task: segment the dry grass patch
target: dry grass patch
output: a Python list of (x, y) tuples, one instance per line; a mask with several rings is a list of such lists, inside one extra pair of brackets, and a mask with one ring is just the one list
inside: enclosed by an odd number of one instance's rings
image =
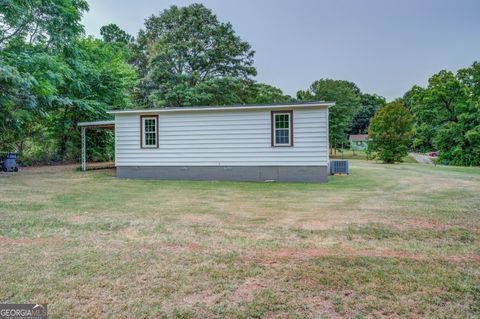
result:
[(58, 242), (64, 240), (64, 238), (58, 237), (48, 237), (46, 238), (21, 239), (0, 238), (0, 245), (6, 245), (23, 244), (32, 245), (45, 244)]
[(416, 218), (411, 218), (406, 220), (406, 222), (409, 226), (414, 227), (429, 229), (433, 229), (444, 230), (454, 227), (452, 225), (441, 222), (437, 220), (432, 220)]

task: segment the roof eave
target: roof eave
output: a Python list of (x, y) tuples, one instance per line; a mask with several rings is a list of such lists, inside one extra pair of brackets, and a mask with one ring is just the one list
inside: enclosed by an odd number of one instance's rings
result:
[(231, 106), (197, 107), (177, 107), (173, 108), (151, 109), (143, 109), (135, 110), (137, 109), (121, 110), (112, 110), (106, 112), (109, 114), (124, 114), (147, 113), (172, 112), (181, 112), (204, 111), (211, 111), (234, 110), (248, 110), (269, 109), (290, 108), (313, 107), (323, 107), (328, 108), (335, 105), (335, 102), (320, 102), (322, 103), (289, 104), (267, 105), (247, 105)]

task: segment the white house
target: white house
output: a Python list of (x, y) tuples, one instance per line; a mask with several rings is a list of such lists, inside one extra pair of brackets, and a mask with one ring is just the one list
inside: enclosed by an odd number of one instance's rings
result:
[(109, 111), (115, 115), (115, 156), (117, 176), (123, 178), (212, 180), (287, 181), (327, 182), (328, 173), (328, 109), (334, 102), (294, 103), (269, 105), (214, 106), (202, 107), (181, 107), (157, 109)]

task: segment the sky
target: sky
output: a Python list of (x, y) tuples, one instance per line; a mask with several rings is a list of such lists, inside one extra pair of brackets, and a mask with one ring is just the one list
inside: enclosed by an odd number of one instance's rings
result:
[(443, 69), (454, 71), (460, 68), (467, 67), (480, 58), (480, 0), (328, 0), (207, 0), (203, 1), (143, 0), (89, 0), (90, 10), (83, 18), (87, 34), (99, 37), (99, 28), (113, 22), (135, 37), (144, 24), (144, 20), (153, 14), (157, 14), (173, 5), (184, 6), (194, 2), (200, 2), (213, 11), (222, 22), (230, 22), (238, 35), (255, 49), (255, 66), (258, 72), (256, 80), (279, 87), (285, 93), (294, 96), (297, 91), (307, 89), (313, 81), (323, 78), (346, 80), (356, 83), (363, 92), (380, 94), (390, 100), (400, 97), (415, 84), (425, 86), (430, 76)]

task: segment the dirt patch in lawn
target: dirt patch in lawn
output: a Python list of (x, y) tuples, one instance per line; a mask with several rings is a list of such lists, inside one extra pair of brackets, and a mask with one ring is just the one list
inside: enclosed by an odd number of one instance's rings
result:
[[(61, 164), (57, 165), (43, 165), (37, 166), (19, 167), (20, 171), (35, 172), (44, 173), (52, 173), (64, 171), (74, 171), (80, 168), (80, 164)], [(102, 162), (98, 163), (87, 163), (87, 167), (89, 170), (89, 174), (96, 170), (101, 170), (101, 172), (115, 172), (114, 166), (114, 162)]]
[(73, 216), (67, 217), (67, 220), (72, 223), (77, 224), (85, 224), (93, 220), (92, 219), (90, 216), (84, 215), (77, 215)]
[(303, 222), (298, 225), (300, 229), (311, 230), (331, 230), (329, 229), (337, 230), (344, 229), (351, 225), (366, 225), (372, 223), (380, 223), (388, 225), (392, 225), (390, 221), (386, 219), (370, 217), (366, 216), (358, 216), (354, 217), (337, 218), (336, 220), (307, 220)]
[(468, 254), (469, 255), (464, 255), (452, 256), (448, 258), (447, 259), (454, 262), (458, 262), (460, 263), (467, 262), (471, 262), (471, 261), (475, 262), (480, 263), (480, 255)]
[(123, 229), (118, 232), (119, 236), (129, 240), (136, 241), (142, 240), (144, 239), (143, 234), (141, 234), (137, 229), (130, 227), (126, 227), (128, 228)]
[(426, 229), (430, 229), (445, 230), (450, 228), (453, 227), (452, 225), (443, 223), (439, 221), (435, 220), (429, 220), (417, 218), (411, 218), (406, 221), (406, 223), (410, 226), (418, 228)]
[(268, 252), (265, 255), (267, 264), (275, 264), (279, 262), (279, 259), (298, 259), (300, 260), (321, 257), (370, 257), (393, 258), (401, 258), (421, 261), (439, 259), (454, 262), (480, 262), (480, 256), (472, 254), (464, 255), (443, 256), (441, 257), (402, 251), (396, 251), (391, 249), (375, 250), (361, 250), (355, 249), (348, 247), (350, 248), (333, 249), (335, 248), (308, 248), (304, 249), (286, 248), (274, 251)]
[(370, 223), (384, 223), (388, 224), (392, 223), (389, 219), (372, 215), (367, 212), (358, 210), (352, 211), (349, 209), (343, 209), (328, 207), (325, 207), (304, 212), (294, 211), (288, 212), (287, 216), (283, 217), (280, 217), (270, 221), (267, 225), (273, 227), (285, 227), (302, 229), (307, 230), (319, 230), (342, 229), (352, 224), (357, 224), (362, 225)]
[(199, 215), (187, 214), (183, 216), (182, 217), (182, 222), (189, 224), (201, 224), (218, 225), (222, 224), (221, 220), (216, 217), (212, 215)]
[(202, 247), (197, 243), (179, 244), (161, 242), (157, 242), (159, 243), (153, 243), (143, 244), (139, 246), (140, 251), (145, 252), (164, 250), (181, 251), (191, 251), (198, 250)]
[(203, 292), (193, 293), (195, 294), (190, 294), (184, 297), (180, 303), (179, 306), (184, 307), (194, 307), (203, 304), (209, 306), (214, 304), (223, 297), (223, 293), (215, 294), (210, 291), (201, 291)]
[(63, 164), (61, 165), (47, 165), (37, 166), (21, 167), (20, 169), (21, 171), (38, 172), (56, 172), (68, 170), (74, 170), (76, 169), (81, 165), (77, 164)]
[(302, 298), (302, 304), (307, 305), (308, 307), (313, 313), (321, 316), (320, 319), (324, 317), (334, 319), (339, 318), (343, 318), (347, 317), (346, 314), (339, 314), (335, 309), (335, 307), (332, 302), (324, 297), (320, 296), (311, 296)]
[(290, 248), (287, 248), (267, 253), (267, 257), (276, 258), (287, 258), (302, 259), (306, 259), (316, 257), (322, 257), (326, 256), (339, 255), (339, 253), (329, 248), (314, 248), (302, 249)]
[(4, 238), (0, 238), (0, 244), (7, 244), (5, 245), (14, 244), (37, 244), (52, 243), (59, 242), (64, 240), (64, 238), (60, 237), (46, 237), (48, 238), (43, 238), (23, 239), (16, 239)]
[(253, 300), (255, 292), (263, 289), (274, 288), (276, 284), (272, 281), (261, 278), (249, 278), (239, 285), (237, 287), (232, 294), (232, 299), (237, 302), (240, 301), (246, 301)]

